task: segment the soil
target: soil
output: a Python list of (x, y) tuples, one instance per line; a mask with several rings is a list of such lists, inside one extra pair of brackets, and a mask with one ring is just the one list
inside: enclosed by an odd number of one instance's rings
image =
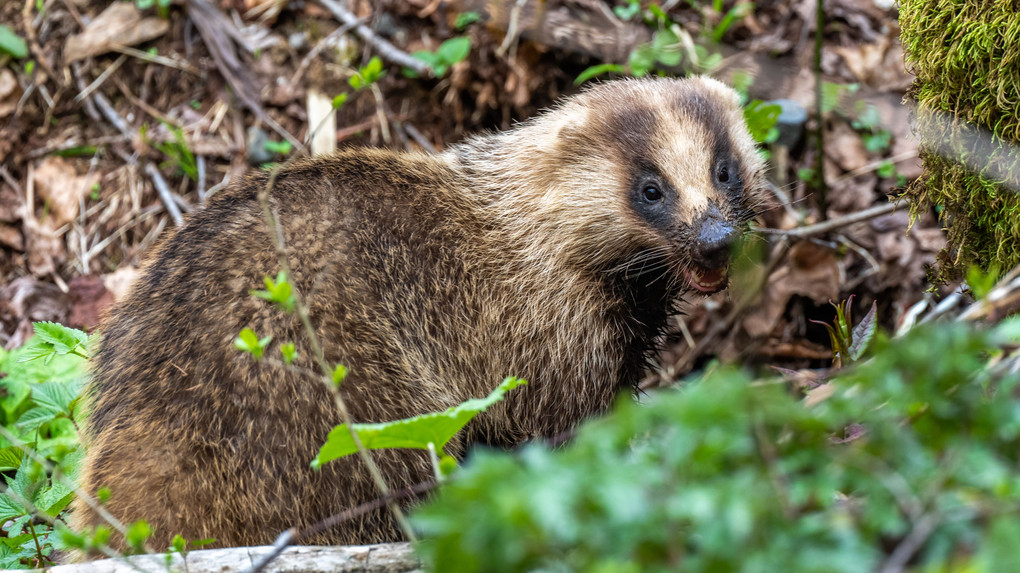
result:
[[(625, 20), (628, 1), (552, 0), (523, 4), (473, 0), (355, 0), (342, 3), (373, 33), (406, 54), (438, 48), (444, 40), (470, 37), (470, 54), (441, 79), (409, 78), (388, 56), (342, 27), (326, 5), (310, 1), (198, 0), (140, 9), (145, 2), (119, 3), (122, 14), (99, 27), (112, 3), (96, 0), (50, 0), (0, 3), (0, 20), (28, 42), (28, 58), (0, 57), (0, 346), (17, 347), (31, 334), (31, 320), (50, 320), (94, 330), (104, 309), (121, 294), (150, 248), (176, 224), (171, 210), (192, 211), (231, 179), (302, 151), (286, 139), (303, 142), (312, 128), (308, 101), (348, 94), (336, 117), (336, 144), (387, 146), (400, 149), (440, 149), (476, 131), (504, 129), (577, 90), (574, 79), (593, 64), (620, 63), (660, 27), (637, 16)], [(808, 118), (800, 138), (763, 147), (772, 157), (775, 201), (757, 223), (774, 231), (756, 236), (738, 262), (732, 289), (703, 301), (692, 299), (645, 385), (670, 383), (716, 358), (757, 367), (822, 370), (832, 365), (832, 348), (824, 325), (835, 318), (834, 303), (850, 298), (855, 322), (875, 303), (878, 325), (894, 331), (916, 304), (934, 300), (951, 287), (931, 288), (926, 277), (945, 241), (933, 214), (910, 222), (903, 207), (845, 225), (846, 217), (887, 205), (905, 183), (920, 175), (916, 141), (910, 137), (909, 109), (900, 102), (911, 80), (903, 68), (895, 10), (872, 0), (827, 0), (820, 78), (841, 87), (842, 99), (819, 115), (814, 104), (814, 1), (761, 1), (729, 22), (726, 16), (737, 4), (727, 0), (720, 13), (698, 3), (662, 1), (675, 33), (699, 47), (679, 66), (662, 66), (662, 73), (708, 72), (733, 82), (751, 73), (750, 99), (794, 101)], [(348, 80), (378, 54), (385, 73), (371, 89), (354, 90)], [(822, 162), (827, 190), (823, 197), (804, 170), (816, 167), (818, 126), (823, 127)], [(827, 221), (833, 225), (803, 237), (789, 231)], [(478, 20), (458, 29), (466, 13)], [(166, 194), (157, 191), (159, 178), (166, 182)]]

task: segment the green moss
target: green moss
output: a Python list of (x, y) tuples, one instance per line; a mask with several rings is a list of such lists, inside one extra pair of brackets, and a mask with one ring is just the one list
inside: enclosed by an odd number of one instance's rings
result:
[(908, 67), (917, 77), (907, 96), (918, 102), (918, 131), (922, 139), (923, 176), (905, 190), (915, 215), (937, 205), (949, 237), (948, 252), (942, 257), (941, 278), (958, 277), (966, 267), (975, 263), (986, 269), (995, 265), (1006, 270), (1020, 263), (1020, 193), (1020, 158), (1014, 148), (1020, 141), (1020, 18), (1013, 0), (901, 0), (900, 5), (901, 36)]

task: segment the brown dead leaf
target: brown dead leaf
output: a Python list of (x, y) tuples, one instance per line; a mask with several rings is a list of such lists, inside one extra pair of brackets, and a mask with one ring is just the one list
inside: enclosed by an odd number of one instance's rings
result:
[(138, 270), (135, 266), (126, 265), (119, 268), (112, 273), (107, 274), (102, 277), (105, 288), (111, 293), (115, 301), (122, 299), (128, 293), (138, 274)]
[(6, 223), (0, 223), (0, 244), (11, 248), (17, 251), (24, 251), (24, 240), (20, 231), (17, 227)]
[[(889, 40), (885, 37), (880, 37), (876, 42), (872, 43), (859, 44), (851, 46), (836, 46), (831, 49), (839, 54), (855, 79), (859, 82), (871, 85), (875, 85), (873, 80), (876, 70), (881, 67), (886, 54), (889, 50)], [(878, 86), (884, 88), (886, 86)]]
[(68, 285), (72, 306), (67, 325), (89, 331), (97, 327), (105, 311), (114, 301), (113, 295), (106, 289), (102, 278), (97, 276), (81, 276), (73, 278)]
[(946, 235), (940, 228), (914, 228), (910, 230), (909, 235), (916, 241), (922, 250), (932, 253), (936, 253), (942, 251), (946, 246)]
[(834, 394), (837, 387), (831, 383), (825, 383), (808, 391), (804, 401), (804, 405), (809, 408), (814, 406), (826, 400)]
[(20, 220), (23, 216), (23, 202), (21, 196), (7, 185), (0, 185), (0, 222), (4, 222), (11, 223)]
[(792, 247), (788, 256), (789, 264), (783, 265), (770, 277), (769, 282), (764, 290), (761, 302), (749, 312), (743, 322), (744, 329), (751, 337), (758, 338), (767, 336), (773, 331), (791, 297), (795, 295), (805, 296), (820, 304), (839, 298), (840, 272), (835, 254), (831, 249), (803, 240)]
[(53, 284), (40, 281), (30, 277), (21, 277), (0, 288), (0, 345), (8, 349), (20, 346), (33, 334), (32, 321), (44, 321), (65, 322), (70, 308), (70, 298)]
[(64, 53), (67, 63), (108, 52), (119, 46), (134, 46), (164, 35), (170, 29), (170, 21), (156, 17), (143, 17), (142, 13), (132, 2), (114, 2), (90, 23), (82, 33), (70, 36), (65, 44)]
[(5, 67), (0, 70), (0, 118), (4, 118), (10, 115), (16, 110), (18, 102), (22, 95), (22, 91), (13, 72)]
[(846, 123), (840, 122), (834, 125), (830, 132), (825, 135), (825, 147), (826, 155), (831, 158), (845, 171), (854, 171), (870, 163), (869, 155), (859, 134)]
[(42, 224), (34, 218), (25, 218), (23, 226), (26, 242), (26, 251), (28, 255), (29, 270), (37, 277), (47, 276), (56, 272), (57, 266), (66, 259), (66, 251), (64, 243), (49, 224)]
[(46, 202), (52, 227), (55, 229), (71, 221), (78, 215), (80, 198), (89, 192), (93, 185), (99, 182), (100, 177), (97, 173), (79, 176), (73, 164), (66, 159), (56, 156), (51, 156), (42, 160), (35, 171), (36, 191), (40, 198)]

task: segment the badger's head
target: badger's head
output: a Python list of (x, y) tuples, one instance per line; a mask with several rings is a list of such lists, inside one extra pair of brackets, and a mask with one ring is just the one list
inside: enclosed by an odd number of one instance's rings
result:
[(506, 244), (534, 262), (557, 267), (584, 268), (636, 284), (654, 286), (653, 290), (669, 295), (684, 291), (715, 292), (725, 287), (731, 247), (761, 197), (763, 163), (748, 132), (736, 92), (716, 80), (700, 77), (685, 79), (643, 79), (600, 83), (511, 131), (470, 141), (453, 152), (461, 162), (474, 165), (477, 176), (498, 187), (495, 203), (514, 213)]
[[(589, 216), (615, 225), (615, 249), (606, 243), (600, 247), (607, 270), (636, 280), (666, 279), (671, 291), (692, 289), (707, 294), (725, 288), (731, 247), (760, 199), (763, 164), (745, 124), (736, 92), (719, 82), (701, 77), (683, 80), (661, 79), (609, 82), (586, 91), (563, 109), (576, 106), (580, 121), (562, 126), (557, 135), (561, 152), (576, 172), (585, 171), (583, 165), (599, 166), (585, 174), (590, 186), (598, 178), (613, 194), (616, 204), (607, 210), (589, 204)], [(571, 196), (581, 189), (572, 188)]]

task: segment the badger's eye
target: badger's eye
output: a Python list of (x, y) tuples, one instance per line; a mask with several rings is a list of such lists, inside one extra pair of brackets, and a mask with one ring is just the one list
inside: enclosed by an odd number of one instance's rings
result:
[(662, 192), (658, 187), (651, 185), (646, 185), (642, 191), (642, 195), (645, 200), (652, 203), (657, 202), (662, 200), (663, 196)]
[(718, 166), (716, 170), (716, 177), (718, 182), (725, 184), (730, 182), (730, 175), (727, 163), (722, 161)]

